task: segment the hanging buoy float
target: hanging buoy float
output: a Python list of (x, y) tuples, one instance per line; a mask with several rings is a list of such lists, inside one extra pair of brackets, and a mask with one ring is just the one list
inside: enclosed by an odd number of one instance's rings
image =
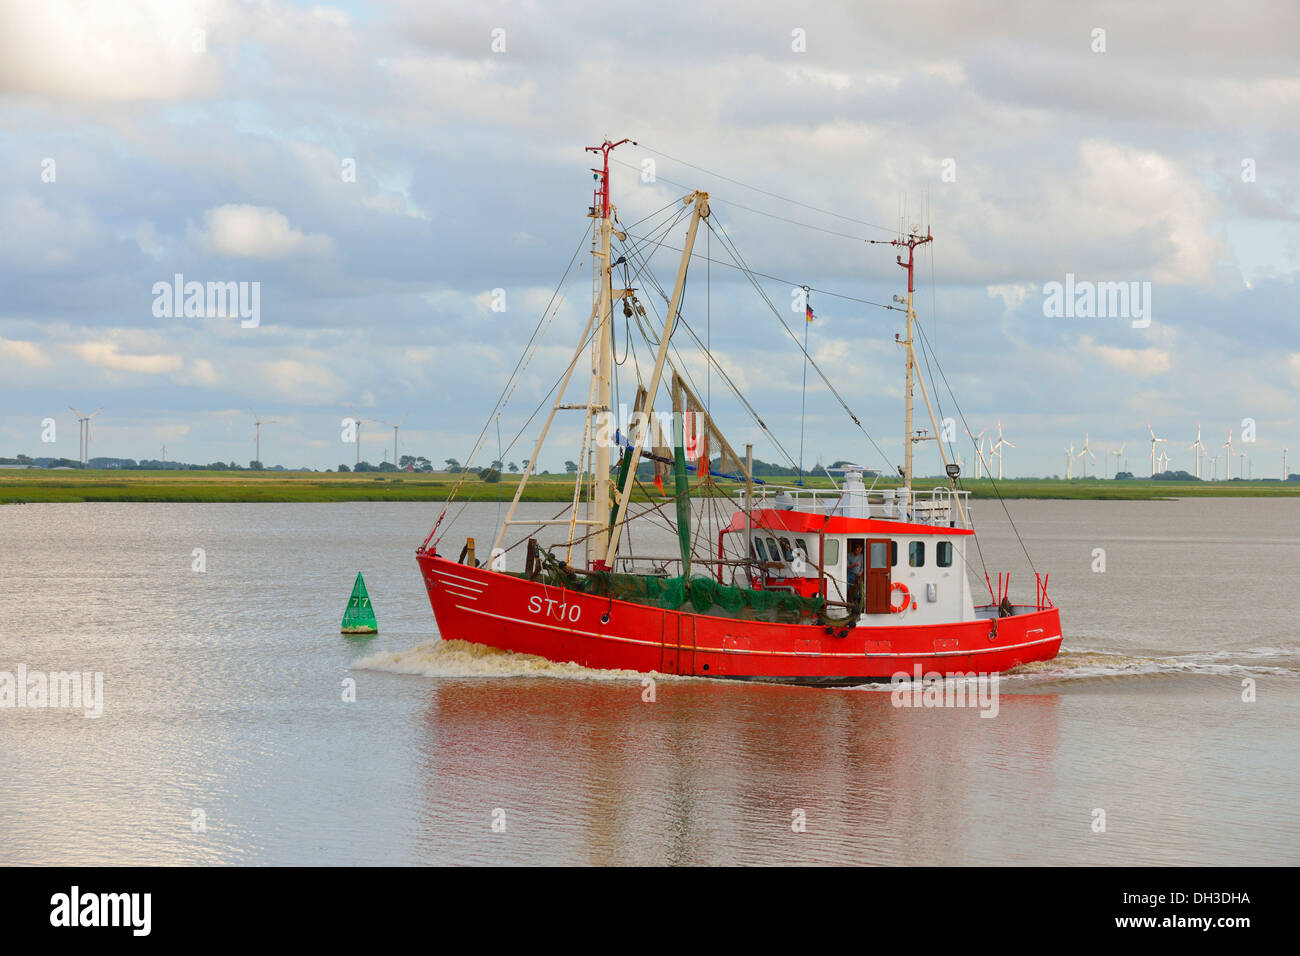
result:
[(365, 584), (362, 573), (358, 573), (350, 598), (342, 620), (341, 633), (351, 635), (377, 635), (377, 620)]
[[(890, 597), (891, 597), (890, 610), (893, 613), (900, 613), (910, 608), (913, 604), (909, 590), (903, 582), (893, 582)], [(893, 604), (892, 599), (895, 592), (901, 592), (903, 597), (903, 603), (897, 606)]]

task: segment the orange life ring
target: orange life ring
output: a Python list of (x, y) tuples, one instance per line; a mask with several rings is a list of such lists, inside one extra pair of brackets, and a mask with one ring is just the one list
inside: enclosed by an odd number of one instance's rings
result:
[[(901, 582), (894, 582), (891, 587), (890, 610), (893, 613), (900, 613), (908, 609), (912, 603), (910, 593), (906, 585)], [(893, 593), (901, 591), (905, 599), (903, 605), (899, 606), (895, 606), (892, 601)]]

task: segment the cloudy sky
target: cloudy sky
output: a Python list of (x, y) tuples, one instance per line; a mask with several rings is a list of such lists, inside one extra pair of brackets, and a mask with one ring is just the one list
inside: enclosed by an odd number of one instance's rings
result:
[[(750, 3), (242, 2), (0, 0), (0, 455), (76, 455), (77, 427), (67, 405), (100, 414), (91, 454), (193, 460), (253, 458), (252, 406), (264, 419), (262, 459), (287, 466), (331, 467), (355, 458), (339, 427), (352, 405), (366, 418), (403, 422), (400, 453), (464, 459), (589, 224), (592, 160), (582, 147), (627, 136), (638, 141), (615, 152), (614, 201), (628, 226), (694, 188), (710, 191), (716, 230), (725, 229), (790, 327), (802, 336), (801, 316), (790, 311), (792, 284), (814, 287), (809, 350), (892, 463), (901, 460), (901, 313), (877, 308), (905, 288), (887, 241), (902, 223), (934, 231), (918, 271), (918, 313), (957, 403), (937, 380), (943, 411), (980, 429), (1003, 423), (1007, 475), (1062, 474), (1067, 446), (1126, 447), (1130, 469), (1146, 472), (1151, 421), (1177, 467), (1190, 470), (1197, 421), (1216, 451), (1232, 427), (1256, 474), (1277, 475), (1284, 445), (1299, 451), (1300, 326), (1295, 322), (1300, 220), (1300, 7), (1275, 3)], [(688, 284), (684, 314), (787, 451), (798, 456), (803, 365), (782, 324), (706, 230)], [(500, 425), (504, 458), (523, 461), (537, 426), (526, 421), (558, 375), (590, 309), (589, 273), (574, 282)], [(886, 464), (815, 375), (809, 372), (803, 458)], [(1065, 318), (1044, 314), (1045, 284), (1074, 281), (1150, 283), (1150, 324), (1117, 315)], [(259, 319), (157, 315), (155, 286), (185, 280), (259, 284)], [(674, 340), (734, 442), (754, 441), (759, 458), (784, 458), (682, 338)], [(540, 462), (553, 470), (574, 456), (578, 436), (566, 422)], [(680, 230), (652, 258), (654, 278), (671, 285)], [(363, 430), (362, 457), (380, 462), (392, 431), (373, 424)], [(636, 362), (620, 367), (621, 396), (633, 392)], [(41, 442), (45, 417), (57, 419), (57, 442)], [(1241, 443), (1242, 419), (1253, 419), (1257, 441)], [(917, 469), (938, 470), (932, 445)], [(643, 276), (646, 305), (663, 303)]]

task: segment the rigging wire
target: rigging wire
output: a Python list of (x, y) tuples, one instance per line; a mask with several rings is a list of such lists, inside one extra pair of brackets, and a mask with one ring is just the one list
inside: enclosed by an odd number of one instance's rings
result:
[[(801, 405), (800, 449), (799, 453), (798, 486), (803, 487), (803, 480), (802, 467), (804, 451), (804, 440), (806, 417), (807, 358), (807, 346), (809, 327), (812, 322), (812, 312), (810, 303), (805, 297), (805, 321), (803, 346), (804, 352), (804, 359), (802, 376)], [(802, 286), (806, 298), (809, 294), (808, 286)]]
[[(810, 291), (840, 299), (874, 307), (889, 311), (905, 311), (896, 306), (849, 295), (824, 288), (809, 286)], [(793, 280), (776, 276), (719, 259), (712, 259), (713, 263), (728, 268), (747, 273), (751, 275), (792, 286), (802, 284)], [(682, 249), (670, 245), (664, 244), (662, 248), (681, 253)], [(693, 252), (691, 258), (704, 258), (703, 253)], [(642, 238), (633, 236), (629, 233), (632, 238)]]
[[(805, 357), (854, 423), (885, 462), (892, 467), (890, 460), (866, 429), (840, 393), (829, 380), (816, 361), (809, 356), (806, 349), (800, 346), (799, 339), (789, 327), (784, 318), (754, 278), (739, 252), (731, 241), (720, 221), (718, 225), (720, 239), (738, 264), (742, 266), (751, 283), (795, 344), (799, 346)], [(713, 229), (712, 221), (708, 228)]]
[(637, 146), (647, 151), (672, 161), (723, 180), (763, 194), (816, 212), (884, 231), (893, 233), (894, 229), (821, 208), (748, 184), (669, 155), (646, 145), (638, 141)]
[[(443, 511), (434, 527), (434, 531), (430, 533), (429, 538), (433, 536), (446, 513), (451, 502), (455, 500), (458, 493), (469, 473), (469, 466), (472, 462), (473, 458), (481, 449), (483, 441), (492, 422), (491, 416), (484, 426), (466, 463), (465, 469), (449, 495)], [(512, 379), (518, 377), (531, 361), (532, 356), (535, 355), (540, 342), (538, 338), (538, 329), (543, 321), (539, 319), (539, 326), (534, 331), (524, 349), (512, 375)], [(521, 428), (506, 447), (506, 452), (512, 449), (528, 426), (532, 422), (558, 386), (558, 379), (539, 404), (528, 417)], [(555, 301), (555, 297), (567, 277), (575, 262), (581, 249), (589, 234), (590, 226), (584, 231), (577, 248), (566, 269), (565, 275), (561, 279), (556, 291), (552, 295), (551, 302), (548, 303), (547, 310)], [(477, 496), (480, 489), (476, 489), (471, 495), (462, 502), (461, 506), (452, 517), (443, 533), (444, 536), (455, 524), (466, 508)], [(498, 399), (493, 411), (494, 416), (499, 414), (517, 385), (517, 381), (512, 385), (509, 379), (502, 395)], [(679, 209), (677, 213), (662, 229), (661, 237), (671, 231), (674, 224), (680, 219), (682, 213)], [(648, 217), (643, 217), (643, 221), (656, 215), (677, 204), (679, 200), (675, 200)], [(583, 345), (583, 349), (594, 338), (595, 326), (593, 326), (593, 333)], [(558, 303), (556, 309), (547, 322), (547, 326), (558, 312)], [(574, 272), (573, 279), (569, 280), (570, 287), (577, 278), (578, 273)], [(575, 352), (575, 359), (571, 366), (576, 363), (579, 352)], [(546, 317), (544, 311), (542, 319)]]
[[(460, 477), (454, 486), (432, 530), (425, 540), (425, 546), (436, 532), (447, 512), (448, 507), (465, 481), (474, 457), (480, 451), (494, 417), (499, 415), (517, 386), (522, 374), (540, 346), (540, 336), (554, 319), (572, 283), (577, 277), (576, 271), (566, 287), (565, 281), (577, 260), (591, 228), (586, 226), (568, 264), (522, 351), (520, 357), (507, 380), (468, 457)], [(449, 530), (464, 509), (463, 505), (446, 528)]]
[[(716, 365), (720, 374), (763, 431), (767, 433), (779, 450), (789, 459), (789, 455), (776, 439), (754, 409), (744, 397), (713, 354), (711, 348), (711, 264), (716, 261), (721, 265), (731, 268), (736, 268), (743, 273), (798, 347), (800, 343), (778, 310), (756, 280), (757, 276), (780, 282), (788, 282), (776, 277), (756, 272), (749, 268), (720, 221), (716, 230), (712, 222), (705, 220), (709, 231), (706, 237), (706, 251), (703, 257), (706, 262), (706, 320), (705, 339), (702, 343), (699, 337), (681, 314), (681, 303), (679, 303), (674, 329), (679, 325), (686, 328), (689, 334), (701, 348), (708, 360), (705, 394), (706, 398), (705, 405), (706, 413), (711, 422), (711, 380), (713, 367)], [(525, 421), (508, 446), (503, 451), (501, 443), (501, 412), (509, 401), (518, 385), (522, 373), (528, 366), (540, 347), (540, 336), (558, 314), (557, 295), (563, 302), (564, 296), (560, 296), (560, 292), (581, 251), (582, 243), (585, 239), (588, 231), (584, 230), (584, 234), (566, 268), (565, 272), (538, 320), (520, 357), (506, 382), (490, 416), (478, 438), (467, 462), (466, 467), (448, 499), (448, 505), (453, 500), (465, 480), (474, 456), (478, 453), (489, 428), (494, 420), (496, 425), (498, 452), (498, 461), (503, 464), (506, 453), (511, 450), (527, 428), (550, 399), (559, 384), (558, 380)], [(650, 269), (650, 257), (661, 248), (674, 249), (670, 246), (665, 246), (663, 240), (681, 219), (686, 210), (679, 208), (676, 215), (665, 218), (664, 222), (653, 228), (649, 236), (630, 236), (635, 241), (629, 244), (624, 242), (625, 253), (638, 263), (637, 278), (644, 274), (662, 297), (668, 302), (668, 297)], [(711, 529), (715, 523), (720, 533), (724, 523), (721, 515), (722, 505), (719, 499), (717, 487), (710, 474), (703, 482), (697, 483), (696, 491), (705, 490), (709, 492), (706, 510), (697, 526), (691, 549), (693, 554), (699, 552), (699, 541), (707, 523)], [(938, 370), (939, 375), (958, 415), (967, 431), (971, 430), (963, 412), (922, 324), (918, 322), (916, 327), (922, 348), (922, 355), (926, 365), (927, 374), (935, 382), (934, 369)], [(805, 326), (804, 344), (800, 347), (804, 357), (804, 409), (806, 409), (806, 378), (807, 366), (810, 362), (823, 381), (865, 437), (888, 464), (888, 457), (866, 430), (860, 421), (808, 352), (807, 347), (807, 337), (808, 331)], [(1037, 571), (1032, 558), (996, 482), (989, 474), (990, 485), (994, 492), (1032, 570)], [(617, 367), (625, 364), (630, 353), (633, 357), (639, 383), (640, 381), (640, 370), (635, 358), (636, 351), (633, 345), (630, 329), (629, 315), (625, 312), (625, 347), (623, 359), (617, 360), (616, 343), (611, 333), (611, 346)], [(672, 529), (672, 523), (663, 512), (664, 505), (679, 496), (675, 495), (660, 502), (651, 501), (651, 507), (634, 513), (625, 513), (624, 524), (629, 524), (636, 518), (654, 512)], [(724, 248), (735, 261), (735, 265), (714, 259), (711, 254), (711, 236), (717, 231)], [(934, 275), (935, 268), (933, 252), (931, 251), (930, 261), (932, 304), (931, 319), (937, 330), (937, 296)], [(825, 290), (816, 290), (823, 294), (895, 311), (894, 307)], [(690, 379), (690, 374), (675, 345), (670, 342), (669, 346), (677, 357), (679, 363), (668, 362), (674, 369)], [(644, 217), (633, 224), (635, 226), (657, 217), (677, 204), (680, 200), (675, 200)], [(642, 314), (633, 310), (640, 331), (649, 346), (653, 336), (642, 322)], [(801, 428), (800, 453), (797, 465), (802, 485), (802, 466), (804, 435), (804, 412), (801, 410)], [(447, 531), (452, 527), (468, 505), (477, 496), (477, 491), (465, 500), (447, 527)], [(637, 487), (649, 498), (649, 493), (635, 472), (639, 461), (629, 464), (633, 471), (633, 480)], [(988, 572), (978, 534), (974, 536), (980, 562), (984, 569), (987, 581)], [(568, 543), (570, 547), (586, 540), (603, 531), (602, 529), (587, 534)], [(432, 539), (447, 512), (447, 505), (443, 511), (425, 543)], [(632, 288), (632, 280), (625, 257), (623, 261), (626, 287)], [(719, 559), (724, 561), (730, 542), (721, 541)], [(501, 490), (498, 486), (497, 526), (500, 526)], [(943, 412), (942, 398), (936, 391), (935, 399), (941, 416)], [(527, 539), (522, 539), (504, 550), (512, 550)], [(627, 538), (630, 544), (631, 538), (631, 526), (626, 529)], [(640, 255), (648, 246), (653, 246), (645, 256)], [(581, 348), (575, 355), (573, 365), (581, 354)], [(535, 463), (530, 461), (527, 466), (528, 471), (534, 467)], [(571, 505), (566, 504), (559, 514), (568, 510)], [(809, 286), (802, 286), (807, 293), (813, 291)], [(742, 559), (747, 562), (752, 557), (746, 554)], [(612, 286), (612, 273), (606, 277)], [(942, 435), (936, 435), (936, 441), (942, 441)], [(739, 554), (739, 544), (733, 549)], [(735, 569), (732, 574), (733, 584), (735, 579)], [(742, 209), (749, 208), (732, 203)], [(630, 228), (623, 233), (630, 235)], [(625, 299), (625, 310), (629, 306)], [(772, 216), (778, 220), (784, 217)], [(713, 547), (710, 540), (710, 554)], [(630, 449), (623, 454), (631, 454)], [(654, 308), (653, 299), (650, 307)], [(556, 311), (551, 312), (553, 305)], [(693, 253), (692, 259), (698, 255)], [(795, 223), (801, 225), (809, 225), (802, 223)], [(610, 307), (612, 313), (612, 298)], [(696, 387), (692, 380), (692, 387)]]
[[(745, 398), (718, 362), (711, 349), (711, 265), (715, 262), (729, 268), (736, 268), (744, 274), (804, 355), (804, 400), (806, 409), (806, 378), (807, 366), (810, 362), (824, 383), (839, 402), (854, 423), (886, 463), (890, 464), (888, 457), (866, 430), (858, 418), (807, 351), (807, 331), (805, 327), (805, 340), (802, 345), (757, 281), (755, 277), (791, 284), (788, 280), (752, 270), (740, 254), (720, 221), (716, 231), (711, 221), (705, 220), (709, 231), (706, 237), (706, 251), (703, 256), (706, 262), (706, 283), (709, 290), (706, 300), (706, 320), (705, 341), (701, 342), (699, 337), (681, 315), (680, 302), (674, 326), (683, 326), (704, 352), (708, 359), (706, 387), (706, 413), (711, 417), (711, 381), (712, 369), (716, 365), (721, 375), (763, 431), (767, 433), (779, 450), (789, 458), (788, 454)], [(561, 279), (541, 315), (520, 357), (506, 382), (490, 416), (478, 438), (467, 462), (466, 469), (448, 499), (452, 501), (464, 481), (473, 457), (480, 449), (489, 427), (495, 418), (497, 432), (499, 461), (511, 449), (557, 388), (557, 382), (528, 417), (519, 431), (504, 450), (501, 446), (500, 433), (500, 413), (504, 403), (508, 401), (518, 383), (516, 379), (532, 360), (539, 344), (539, 333), (554, 317), (553, 313), (547, 318), (564, 282), (577, 259), (589, 231), (584, 229), (583, 235)], [(649, 258), (660, 248), (682, 251), (665, 245), (663, 240), (669, 234), (685, 213), (685, 209), (679, 207), (675, 216), (666, 217), (664, 222), (653, 228), (649, 236), (637, 236), (630, 233), (631, 229), (657, 217), (678, 204), (680, 200), (675, 199), (626, 227), (623, 232), (635, 241), (631, 244), (624, 244), (625, 254), (641, 261), (635, 275), (639, 277), (644, 273), (667, 303), (667, 296), (649, 268)], [(724, 176), (650, 148), (642, 146), (647, 150), (670, 160), (690, 167), (751, 190), (824, 214), (888, 232), (897, 231), (890, 228), (819, 208)], [(917, 323), (917, 327), (922, 344), (922, 351), (928, 373), (934, 382), (933, 370), (937, 367), (941, 379), (965, 428), (969, 431), (969, 425), (921, 324)], [(724, 199), (724, 204), (782, 221), (846, 238), (862, 241), (860, 237), (854, 236), (780, 216)], [(1036, 570), (1031, 557), (996, 483), (990, 475), (990, 483), (1011, 525), (1032, 569)], [(846, 295), (829, 290), (817, 289), (818, 293), (892, 311), (898, 311), (894, 306)], [(734, 264), (714, 259), (711, 254), (711, 236), (717, 231), (723, 247), (734, 260)], [(625, 349), (623, 359), (614, 362), (620, 366), (626, 363), (629, 352), (635, 353), (632, 347), (629, 321), (625, 313)], [(930, 259), (932, 303), (932, 321), (937, 322), (937, 306), (934, 277), (934, 260), (932, 252)], [(676, 355), (681, 366), (680, 371), (676, 363), (672, 363), (675, 370), (691, 378), (678, 351), (670, 342), (670, 346)], [(641, 315), (636, 315), (638, 326), (648, 345), (653, 337), (641, 321)], [(804, 434), (803, 419), (801, 412), (801, 433), (800, 456), (797, 467), (802, 480), (802, 459)], [(470, 496), (448, 525), (448, 531), (474, 496)], [(624, 274), (628, 288), (632, 287), (633, 278), (629, 277), (626, 263), (624, 263)], [(654, 247), (648, 255), (639, 255), (650, 244)], [(975, 536), (982, 564), (983, 558), (977, 535)], [(936, 401), (942, 414), (941, 398), (936, 394)], [(615, 358), (618, 354), (611, 335), (611, 343)], [(718, 506), (710, 494), (710, 501), (715, 511)], [(665, 182), (675, 185), (682, 185), (659, 176)], [(634, 476), (634, 482), (644, 490), (639, 479)], [(803, 286), (807, 293), (814, 291), (810, 286)], [(439, 524), (447, 512), (444, 506), (443, 515), (439, 517)], [(700, 257), (693, 250), (691, 258)], [(702, 529), (702, 525), (697, 531), (697, 540)], [(639, 364), (636, 373), (640, 381)], [(635, 516), (629, 515), (624, 520), (629, 520)], [(626, 166), (631, 165), (615, 160)], [(941, 435), (935, 439), (941, 441)]]
[[(1037, 573), (1037, 569), (1014, 520), (1011, 516), (1008, 508), (992, 475), (987, 475), (991, 486), (1026, 557), (1031, 569)], [(943, 371), (936, 358), (936, 364), (940, 377), (948, 391), (958, 415), (961, 419), (964, 428), (969, 429), (969, 425), (955, 397)], [(925, 350), (930, 347), (919, 322), (916, 326)], [(978, 535), (975, 535), (977, 547), (979, 549)], [(981, 549), (981, 564), (983, 562)]]
[[(717, 197), (718, 202), (762, 216), (841, 238), (862, 242), (868, 241), (863, 237), (835, 230), (779, 215), (760, 209), (744, 205), (733, 200)], [(656, 176), (656, 180), (679, 188), (692, 189), (688, 185), (660, 176)], [(634, 165), (621, 160), (613, 160), (617, 163), (631, 169), (638, 169)], [(714, 199), (714, 194), (710, 193), (711, 206)]]
[[(696, 332), (679, 310), (678, 325), (684, 328), (705, 355), (711, 368), (716, 367), (720, 375), (754, 421), (791, 465), (795, 465), (795, 459), (784, 448), (711, 351), (707, 349)], [(699, 388), (675, 345), (669, 345), (678, 362), (670, 362), (673, 369), (683, 376), (698, 394)], [(649, 267), (649, 261), (646, 257), (641, 270), (660, 297), (668, 303), (669, 297)], [(643, 325), (638, 314), (637, 323), (649, 346), (657, 348), (659, 338)], [(652, 298), (649, 305), (659, 319), (659, 314)]]
[[(506, 447), (504, 451), (509, 452), (529, 425), (557, 390), (562, 379), (563, 374), (550, 388)], [(574, 356), (566, 370), (573, 368), (581, 357), (583, 352), (596, 336), (598, 330), (594, 323), (592, 330), (580, 345), (579, 349), (575, 350)], [(443, 536), (451, 529), (469, 504), (474, 501), (480, 489), (476, 489), (473, 493), (462, 502), (461, 506), (448, 524)], [(461, 478), (453, 488), (444, 507), (444, 515), (447, 507), (453, 501), (466, 476), (469, 472), (468, 461)], [(433, 530), (437, 531), (437, 524)], [(530, 467), (534, 464), (530, 461)]]
[[(556, 382), (538, 404), (506, 447), (507, 452), (512, 449), (529, 425), (549, 400), (558, 387), (560, 379)], [(582, 346), (582, 350), (586, 348), (588, 344), (594, 340), (598, 331), (598, 326), (594, 324), (592, 331)], [(580, 352), (575, 352), (575, 356), (579, 356)], [(575, 362), (570, 362), (571, 368)]]

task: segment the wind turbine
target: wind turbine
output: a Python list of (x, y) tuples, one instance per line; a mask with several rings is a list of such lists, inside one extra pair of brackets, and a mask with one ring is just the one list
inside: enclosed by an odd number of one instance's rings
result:
[(1227, 448), (1225, 480), (1231, 481), (1231, 468), (1232, 446), (1232, 429), (1230, 426), (1228, 440), (1220, 447)]
[(1120, 468), (1120, 459), (1124, 452), (1126, 445), (1122, 444), (1118, 450), (1109, 452), (1116, 457), (1116, 463), (1117, 475)]
[(360, 460), (360, 453), (362, 430), (363, 423), (379, 423), (378, 420), (370, 420), (361, 418), (353, 406), (349, 405), (349, 409), (352, 411), (353, 419), (356, 425), (356, 460), (355, 464), (359, 464)]
[(1065, 450), (1066, 460), (1067, 466), (1066, 475), (1067, 480), (1072, 480), (1072, 464), (1075, 457), (1075, 450), (1072, 440), (1070, 444)]
[(975, 473), (973, 477), (977, 480), (979, 477), (981, 464), (983, 459), (982, 450), (984, 436), (988, 429), (986, 428), (980, 432), (977, 436), (971, 433), (969, 429), (965, 429), (967, 435), (971, 438), (973, 447), (974, 467)]
[(90, 421), (103, 410), (102, 406), (90, 415), (84, 415), (74, 408), (69, 406), (76, 416), (79, 423), (79, 462), (84, 466), (88, 466), (89, 446), (91, 435), (91, 428)]
[(1287, 460), (1288, 449), (1284, 447), (1282, 457), (1282, 471), (1281, 480), (1285, 482), (1288, 478), (1287, 469), (1288, 471)]
[(1091, 457), (1095, 466), (1097, 460), (1096, 456), (1091, 452), (1089, 442), (1089, 434), (1085, 431), (1085, 441), (1084, 445), (1080, 451), (1078, 456), (1083, 462), (1083, 479), (1087, 480), (1087, 461), (1085, 455)]
[(1201, 453), (1205, 450), (1202, 442), (1201, 433), (1201, 423), (1197, 422), (1197, 435), (1195, 443), (1189, 449), (1194, 451), (1194, 457), (1195, 463), (1194, 470), (1195, 478), (1200, 480), (1200, 463)]
[(1152, 478), (1156, 473), (1156, 447), (1157, 443), (1168, 442), (1167, 438), (1158, 438), (1151, 427), (1150, 423), (1148, 423), (1148, 428), (1151, 435), (1151, 450), (1150, 454), (1151, 460), (1151, 472)]
[(1168, 471), (1170, 459), (1169, 455), (1165, 452), (1161, 452), (1157, 457), (1158, 466), (1161, 474), (1165, 473)]
[(998, 439), (993, 448), (993, 453), (997, 456), (999, 465), (998, 472), (998, 481), (1002, 480), (1003, 476), (1003, 454), (1002, 450), (1003, 446), (1015, 448), (1016, 446), (1003, 438), (1000, 420), (997, 421)]
[(264, 421), (259, 419), (254, 410), (250, 407), (250, 413), (252, 413), (255, 420), (255, 460), (260, 463), (262, 460), (260, 454), (260, 427), (265, 424), (272, 424), (278, 422), (275, 420), (268, 420)]
[(407, 415), (404, 415), (398, 423), (394, 423), (383, 421), (378, 422), (393, 428), (394, 432), (394, 454), (393, 463), (396, 468), (398, 461), (398, 432)]

